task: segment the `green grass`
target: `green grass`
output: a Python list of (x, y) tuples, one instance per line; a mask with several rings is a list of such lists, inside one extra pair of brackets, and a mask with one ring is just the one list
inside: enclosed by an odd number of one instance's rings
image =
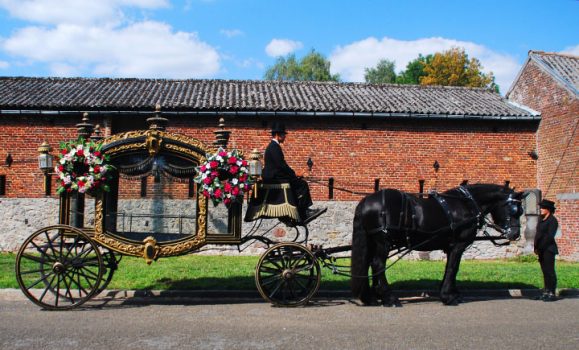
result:
[[(254, 290), (254, 270), (259, 257), (235, 256), (210, 256), (189, 255), (178, 257), (161, 259), (148, 266), (142, 258), (123, 257), (108, 289), (156, 289), (167, 290), (231, 289)], [(542, 288), (542, 276), (539, 265), (535, 257), (521, 257), (514, 259), (504, 260), (480, 261), (466, 260), (462, 262), (458, 278), (458, 287), (465, 289), (530, 288)], [(388, 270), (388, 279), (394, 289), (438, 289), (444, 270), (444, 261), (399, 261)], [(558, 288), (579, 288), (579, 263), (572, 263), (557, 261)], [(16, 255), (11, 253), (0, 253), (0, 288), (18, 288), (15, 277), (14, 266)], [(349, 278), (345, 276), (335, 275), (328, 269), (322, 269), (322, 289), (349, 289)]]

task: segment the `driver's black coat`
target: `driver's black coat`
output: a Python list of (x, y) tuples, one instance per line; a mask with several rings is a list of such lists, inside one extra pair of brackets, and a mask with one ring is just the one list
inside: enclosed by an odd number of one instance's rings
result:
[(289, 182), (297, 178), (296, 173), (287, 163), (280, 145), (276, 141), (272, 140), (265, 150), (264, 158), (265, 164), (262, 175), (263, 179), (266, 183), (278, 183)]

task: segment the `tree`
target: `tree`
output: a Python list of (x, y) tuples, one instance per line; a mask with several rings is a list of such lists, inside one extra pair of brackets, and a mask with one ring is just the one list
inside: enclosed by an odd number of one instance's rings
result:
[(294, 54), (289, 54), (286, 58), (280, 57), (277, 59), (275, 64), (267, 69), (263, 79), (268, 80), (293, 81), (340, 81), (340, 77), (338, 73), (333, 75), (330, 72), (330, 62), (322, 55), (314, 50), (305, 56), (298, 62), (296, 59)]
[(427, 85), (463, 86), (472, 87), (481, 87), (492, 88), (498, 91), (498, 87), (494, 82), (494, 77), (492, 73), (486, 74), (482, 72), (482, 66), (479, 60), (475, 58), (469, 59), (463, 48), (452, 48), (444, 52), (434, 54), (432, 61), (424, 65), (424, 70), (425, 76), (420, 77), (420, 85)]
[(432, 54), (423, 57), (421, 53), (417, 58), (411, 61), (407, 65), (405, 71), (400, 72), (396, 79), (396, 83), (401, 84), (420, 84), (420, 78), (426, 75), (424, 71), (424, 67), (431, 62), (433, 58)]
[(385, 59), (380, 60), (375, 68), (365, 68), (365, 73), (364, 77), (366, 83), (380, 84), (385, 83), (394, 83), (397, 78), (395, 71), (395, 62)]

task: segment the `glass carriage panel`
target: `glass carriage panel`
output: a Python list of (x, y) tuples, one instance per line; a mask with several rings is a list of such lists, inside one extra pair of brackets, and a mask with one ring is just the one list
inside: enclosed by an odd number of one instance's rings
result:
[(207, 200), (198, 196), (193, 180), (196, 173), (196, 168), (205, 158), (205, 154), (211, 150), (199, 141), (187, 137), (154, 130), (121, 133), (104, 140), (102, 150), (109, 158), (109, 162), (114, 168), (114, 179), (110, 184), (110, 191), (101, 194), (95, 203), (95, 239), (103, 245), (129, 255), (142, 255), (153, 258), (183, 254), (196, 249), (205, 244), (207, 232)]
[(189, 178), (180, 179), (169, 177), (160, 173), (132, 178), (126, 178), (120, 177), (118, 183), (118, 199), (116, 210), (107, 211), (105, 219), (107, 232), (111, 233), (129, 240), (142, 241), (153, 234), (158, 243), (186, 239), (197, 234), (197, 222), (196, 197), (189, 198)]

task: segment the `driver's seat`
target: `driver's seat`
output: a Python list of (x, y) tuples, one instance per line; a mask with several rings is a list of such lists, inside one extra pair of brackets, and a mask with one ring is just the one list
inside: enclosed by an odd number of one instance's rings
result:
[(258, 182), (255, 185), (250, 197), (244, 221), (249, 222), (264, 218), (276, 218), (283, 222), (290, 222), (296, 224), (302, 222), (297, 207), (297, 200), (294, 195), (289, 183), (268, 183)]

